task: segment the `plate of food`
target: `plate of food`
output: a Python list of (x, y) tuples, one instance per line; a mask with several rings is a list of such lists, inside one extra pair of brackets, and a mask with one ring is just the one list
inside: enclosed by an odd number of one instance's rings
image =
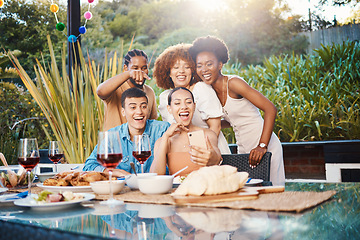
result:
[(34, 195), (23, 199), (19, 199), (14, 201), (14, 205), (24, 207), (29, 207), (33, 210), (40, 210), (53, 211), (62, 209), (72, 207), (81, 203), (85, 201), (88, 201), (96, 197), (94, 194), (84, 193), (75, 193), (71, 192), (57, 193), (50, 192), (45, 190), (38, 195)]
[(48, 190), (54, 192), (62, 192), (66, 191), (79, 192), (92, 192), (92, 189), (90, 185), (90, 182), (100, 181), (104, 181), (108, 180), (108, 175), (102, 172), (88, 171), (81, 172), (77, 171), (70, 171), (66, 172), (62, 172), (57, 174), (53, 177), (47, 179), (42, 183), (37, 184), (37, 186), (45, 190)]
[(75, 193), (88, 192), (93, 192), (91, 187), (90, 185), (88, 186), (51, 186), (45, 185), (42, 183), (38, 183), (37, 186), (45, 190), (51, 191), (54, 192), (61, 192), (70, 191)]

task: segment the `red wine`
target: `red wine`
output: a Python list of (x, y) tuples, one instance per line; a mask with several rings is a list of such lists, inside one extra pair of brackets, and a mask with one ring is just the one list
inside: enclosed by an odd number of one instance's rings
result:
[(144, 164), (146, 161), (151, 155), (151, 151), (141, 151), (140, 153), (137, 151), (133, 151), (132, 155), (138, 160), (140, 164)]
[(112, 169), (116, 167), (118, 165), (122, 158), (122, 154), (121, 153), (117, 154), (112, 153), (110, 154), (106, 154), (108, 155), (102, 154), (97, 154), (97, 160), (106, 168)]
[(49, 154), (48, 156), (50, 160), (54, 163), (58, 163), (60, 160), (64, 155), (65, 154)]
[(40, 157), (19, 157), (18, 160), (19, 164), (23, 167), (28, 171), (30, 171), (39, 163), (40, 159)]

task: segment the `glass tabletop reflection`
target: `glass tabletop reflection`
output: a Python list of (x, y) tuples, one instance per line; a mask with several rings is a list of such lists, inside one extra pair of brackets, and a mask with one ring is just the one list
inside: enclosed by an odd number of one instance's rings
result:
[(0, 206), (0, 220), (38, 226), (70, 232), (103, 238), (130, 239), (245, 239), (266, 239), (270, 238), (279, 239), (355, 239), (360, 237), (360, 214), (359, 183), (299, 183), (291, 182), (286, 184), (286, 191), (317, 191), (336, 190), (337, 194), (330, 200), (313, 208), (301, 213), (287, 212), (270, 212), (246, 210), (238, 210), (219, 208), (209, 208), (181, 207), (170, 205), (138, 204), (132, 203), (112, 207), (101, 205), (97, 201), (92, 201), (61, 211), (36, 211), (14, 206)]

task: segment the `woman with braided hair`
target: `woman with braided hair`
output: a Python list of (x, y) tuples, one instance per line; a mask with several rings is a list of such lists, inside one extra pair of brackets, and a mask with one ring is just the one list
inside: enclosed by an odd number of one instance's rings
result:
[(145, 81), (151, 79), (148, 75), (148, 57), (144, 51), (136, 49), (133, 49), (126, 54), (124, 58), (123, 72), (107, 80), (99, 85), (97, 89), (97, 95), (105, 102), (105, 114), (104, 118), (103, 131), (106, 131), (112, 128), (120, 125), (126, 122), (126, 120), (121, 111), (121, 96), (124, 91), (130, 88), (136, 87), (144, 91), (148, 98), (149, 114), (148, 119), (157, 119), (157, 112), (155, 96), (153, 89), (149, 86), (145, 85)]

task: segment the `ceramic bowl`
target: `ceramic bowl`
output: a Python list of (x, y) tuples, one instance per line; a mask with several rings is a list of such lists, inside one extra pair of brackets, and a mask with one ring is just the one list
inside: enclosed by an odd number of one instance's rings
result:
[(171, 205), (151, 204), (141, 204), (139, 209), (138, 216), (142, 218), (159, 218), (171, 216), (175, 214), (175, 206)]
[(141, 178), (152, 176), (156, 176), (158, 174), (156, 173), (141, 173), (137, 174), (137, 176), (134, 174), (129, 175), (125, 177), (126, 185), (132, 189), (139, 189), (138, 183), (138, 179)]
[[(94, 182), (91, 182), (90, 185), (93, 191), (97, 194), (103, 195), (106, 194), (110, 194), (110, 186), (109, 181), (98, 181)], [(113, 180), (112, 182), (113, 194), (116, 194), (120, 192), (123, 188), (125, 184), (125, 181), (123, 180)]]
[(160, 175), (156, 176), (152, 176), (144, 178), (139, 178), (138, 181), (139, 189), (142, 193), (147, 194), (163, 194), (167, 193), (172, 189), (173, 185), (173, 176), (169, 175)]
[(38, 177), (39, 181), (43, 183), (46, 179), (54, 177), (57, 173), (53, 172), (48, 172), (44, 173), (40, 173), (35, 175)]

